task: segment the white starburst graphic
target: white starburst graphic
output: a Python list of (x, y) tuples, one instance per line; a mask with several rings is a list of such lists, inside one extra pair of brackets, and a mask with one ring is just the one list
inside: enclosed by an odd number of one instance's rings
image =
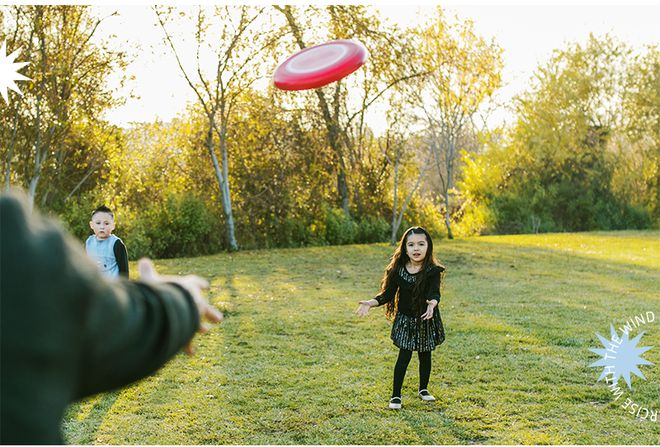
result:
[(30, 80), (30, 79), (17, 72), (23, 67), (29, 64), (29, 62), (14, 62), (21, 50), (17, 49), (8, 56), (6, 54), (6, 42), (3, 42), (0, 48), (0, 94), (4, 99), (5, 103), (9, 104), (8, 94), (7, 90), (9, 89), (14, 91), (21, 95), (23, 94), (18, 88), (14, 81), (21, 80)]
[(641, 358), (641, 355), (653, 347), (636, 347), (644, 333), (642, 332), (630, 341), (628, 331), (623, 331), (623, 336), (619, 338), (613, 325), (611, 325), (611, 339), (609, 340), (597, 333), (596, 334), (605, 348), (601, 349), (590, 348), (591, 351), (603, 357), (589, 366), (591, 367), (605, 367), (598, 381), (611, 374), (613, 383), (617, 383), (619, 378), (623, 377), (629, 389), (632, 389), (630, 378), (631, 373), (645, 380), (643, 373), (639, 370), (638, 365), (653, 365), (653, 363)]

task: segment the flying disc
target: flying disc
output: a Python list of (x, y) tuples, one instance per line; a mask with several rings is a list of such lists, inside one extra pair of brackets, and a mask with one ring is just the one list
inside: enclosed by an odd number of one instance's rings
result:
[(283, 90), (302, 90), (318, 88), (339, 80), (354, 72), (365, 63), (368, 54), (366, 48), (360, 42), (353, 40), (336, 40), (304, 49), (291, 56), (278, 66), (273, 75), (273, 81), (275, 86)]

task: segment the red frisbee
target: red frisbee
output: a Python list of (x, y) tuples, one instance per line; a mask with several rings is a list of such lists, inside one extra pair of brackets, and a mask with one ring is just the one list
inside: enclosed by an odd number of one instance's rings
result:
[(318, 88), (341, 79), (355, 71), (365, 63), (368, 54), (366, 48), (360, 42), (353, 40), (337, 40), (304, 49), (291, 56), (277, 67), (273, 76), (273, 81), (276, 87), (283, 90), (302, 90)]

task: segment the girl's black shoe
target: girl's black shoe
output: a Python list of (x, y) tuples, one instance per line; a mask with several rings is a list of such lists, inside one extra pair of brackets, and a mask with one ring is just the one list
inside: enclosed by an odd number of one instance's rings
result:
[(437, 399), (432, 395), (431, 395), (429, 391), (427, 389), (423, 389), (418, 392), (419, 397), (424, 401), (434, 401)]
[(402, 399), (399, 397), (394, 397), (390, 399), (389, 404), (389, 408), (392, 409), (401, 409), (402, 405)]

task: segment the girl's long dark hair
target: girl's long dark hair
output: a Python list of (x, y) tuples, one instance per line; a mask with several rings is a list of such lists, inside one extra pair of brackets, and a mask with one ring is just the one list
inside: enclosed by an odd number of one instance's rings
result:
[[(394, 252), (386, 269), (381, 282), (380, 294), (384, 293), (388, 286), (394, 281), (400, 268), (405, 266), (410, 259), (407, 253), (406, 248), (407, 238), (412, 234), (424, 234), (426, 238), (428, 247), (422, 266), (420, 270), (421, 274), (417, 276), (413, 292), (413, 297), (419, 316), (422, 312), (422, 308), (426, 305), (425, 297), (427, 292), (428, 284), (426, 272), (429, 266), (436, 266), (441, 267), (442, 272), (439, 274), (444, 275), (444, 268), (435, 257), (433, 253), (433, 243), (430, 235), (423, 227), (416, 226), (410, 228), (405, 231)], [(386, 316), (389, 320), (393, 319), (397, 311), (399, 294), (397, 292), (396, 296), (386, 304)]]

